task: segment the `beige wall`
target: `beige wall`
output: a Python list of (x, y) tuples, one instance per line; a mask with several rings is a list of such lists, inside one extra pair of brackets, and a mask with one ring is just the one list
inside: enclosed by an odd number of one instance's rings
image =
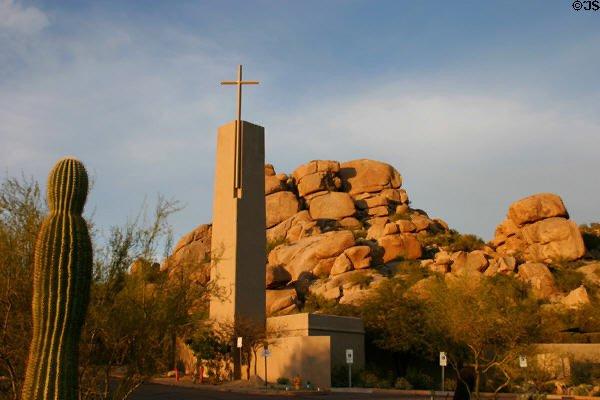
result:
[(567, 356), (577, 362), (585, 362), (600, 363), (600, 343), (596, 344), (586, 344), (582, 343), (566, 344), (558, 344), (540, 344), (536, 345), (537, 354), (538, 353), (542, 354), (547, 353), (555, 354), (561, 356)]
[[(275, 383), (278, 378), (285, 377), (293, 381), (294, 376), (300, 376), (304, 385), (309, 381), (313, 385), (323, 388), (327, 388), (331, 387), (331, 382), (330, 337), (326, 336), (291, 336), (270, 340), (269, 348), (271, 354), (267, 359), (267, 377), (269, 383)], [(264, 379), (264, 358), (259, 356), (258, 365), (258, 375)]]
[(356, 370), (363, 369), (365, 364), (364, 341), (364, 327), (363, 322), (359, 318), (336, 316), (320, 314), (301, 313), (291, 315), (275, 317), (271, 317), (267, 319), (267, 329), (272, 332), (277, 336), (306, 336), (313, 337), (326, 336), (331, 338), (330, 345), (330, 355), (331, 367), (338, 366), (346, 366), (345, 355), (345, 349), (354, 349), (354, 362), (353, 366)]

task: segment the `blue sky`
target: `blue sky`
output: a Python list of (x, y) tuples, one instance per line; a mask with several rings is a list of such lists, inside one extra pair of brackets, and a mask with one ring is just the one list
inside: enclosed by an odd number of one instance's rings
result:
[(388, 162), (400, 170), (413, 205), (448, 221), (452, 227), (490, 239), (511, 202), (532, 193), (548, 191), (560, 194), (578, 224), (600, 219), (600, 156), (600, 79), (600, 12), (573, 11), (570, 1), (192, 1), (186, 2), (130, 1), (30, 1), (0, 0), (0, 168), (10, 175), (27, 174), (43, 182), (54, 160), (69, 153), (82, 158), (96, 181), (88, 208), (101, 228), (120, 223), (135, 214), (146, 197), (151, 200), (159, 193), (181, 200), (187, 207), (172, 219), (177, 237), (210, 219), (216, 127), (235, 116), (234, 90), (217, 82), (235, 77), (236, 64), (244, 63), (247, 78), (260, 80), (262, 85), (245, 90), (244, 118), (265, 126), (267, 159), (280, 172), (289, 172), (307, 160), (371, 158)]

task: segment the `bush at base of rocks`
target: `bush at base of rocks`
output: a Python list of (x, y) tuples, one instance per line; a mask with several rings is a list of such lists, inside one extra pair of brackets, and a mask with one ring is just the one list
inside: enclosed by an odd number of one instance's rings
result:
[(468, 252), (481, 249), (485, 246), (485, 242), (477, 236), (472, 234), (461, 234), (452, 229), (446, 232), (442, 232), (435, 234), (430, 234), (428, 233), (424, 234), (420, 233), (417, 237), (418, 239), (424, 247), (433, 246), (441, 247), (453, 252), (460, 251), (464, 251)]
[(579, 227), (581, 233), (584, 241), (585, 246), (588, 251), (588, 255), (596, 258), (600, 258), (600, 223), (591, 223), (589, 224), (584, 224)]
[(266, 246), (266, 255), (267, 255), (274, 249), (278, 246), (284, 244), (289, 244), (288, 240), (284, 238), (278, 238), (278, 239), (267, 241)]
[(581, 272), (575, 270), (559, 267), (554, 265), (550, 267), (550, 271), (552, 272), (557, 289), (561, 291), (567, 293), (578, 288), (580, 286), (585, 282), (585, 275)]
[(392, 385), (389, 379), (381, 378), (373, 372), (369, 371), (363, 371), (359, 376), (359, 385), (366, 388), (371, 388), (388, 389), (392, 387)]
[(356, 307), (348, 304), (339, 304), (337, 300), (333, 299), (327, 299), (320, 295), (311, 293), (306, 296), (306, 298), (301, 312), (316, 313), (344, 316), (357, 316), (358, 312)]
[(431, 389), (433, 386), (433, 379), (428, 375), (414, 368), (408, 368), (405, 376), (407, 379), (415, 389)]
[(401, 377), (397, 379), (396, 380), (394, 384), (394, 388), (400, 390), (412, 390), (413, 388), (412, 384), (405, 378)]
[[(584, 384), (588, 384), (592, 382), (592, 380), (600, 378), (600, 365), (589, 362), (575, 362), (572, 364), (571, 377), (570, 384), (576, 386)], [(586, 396), (590, 394), (582, 394)]]
[[(348, 387), (348, 370), (347, 366), (343, 365), (334, 365), (331, 370), (331, 381), (332, 387)], [(363, 371), (355, 368), (352, 371), (352, 382), (354, 387), (360, 387), (361, 382), (360, 377)]]
[(410, 214), (407, 212), (397, 212), (389, 216), (390, 221), (394, 222), (402, 220), (406, 220), (410, 221)]
[(347, 283), (353, 286), (357, 286), (361, 288), (366, 288), (373, 280), (373, 276), (368, 274), (362, 273), (356, 273), (351, 276), (347, 281)]
[(276, 382), (280, 385), (290, 385), (291, 382), (289, 378), (285, 377), (279, 377)]
[(398, 275), (403, 277), (404, 280), (407, 277), (412, 277), (406, 280), (416, 281), (426, 277), (430, 274), (427, 269), (421, 268), (421, 263), (417, 260), (400, 260), (388, 264), (387, 268), (390, 274), (390, 275), (394, 276)]

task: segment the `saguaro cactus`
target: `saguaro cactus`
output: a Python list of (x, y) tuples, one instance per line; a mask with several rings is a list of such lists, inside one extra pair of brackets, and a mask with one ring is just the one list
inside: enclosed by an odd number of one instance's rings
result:
[(85, 168), (79, 160), (70, 157), (59, 160), (48, 176), (47, 199), (50, 212), (43, 222), (36, 243), (34, 263), (34, 279), (32, 312), (33, 318), (33, 337), (30, 345), (28, 362), (22, 396), (22, 400), (76, 400), (78, 396), (78, 345), (88, 303), (92, 268), (92, 247), (86, 223), (82, 217), (82, 213), (88, 192), (88, 178)]

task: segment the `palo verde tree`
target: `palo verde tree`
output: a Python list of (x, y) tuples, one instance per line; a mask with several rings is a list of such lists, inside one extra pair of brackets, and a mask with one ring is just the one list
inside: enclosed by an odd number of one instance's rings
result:
[(511, 277), (498, 275), (492, 278), (488, 278), (476, 273), (458, 275), (446, 280), (440, 280), (432, 287), (427, 304), (429, 329), (434, 339), (430, 345), (437, 351), (446, 351), (450, 364), (455, 370), (458, 377), (461, 365), (472, 365), (475, 377), (474, 390), (468, 394), (478, 400), (483, 376), (499, 375), (504, 378), (494, 383), (496, 393), (510, 384), (512, 378), (511, 371), (519, 355), (529, 352), (529, 346), (541, 337), (543, 326), (540, 318), (538, 302), (530, 293), (524, 284)]

